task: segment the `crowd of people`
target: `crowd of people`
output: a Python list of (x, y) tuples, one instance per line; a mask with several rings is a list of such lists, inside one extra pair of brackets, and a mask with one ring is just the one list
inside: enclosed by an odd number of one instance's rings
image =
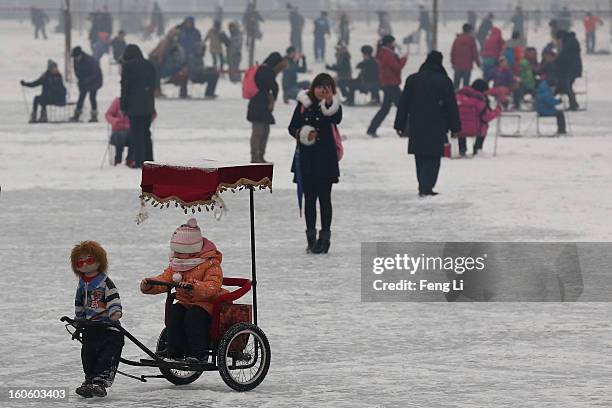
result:
[[(338, 128), (342, 118), (342, 106), (355, 106), (357, 91), (370, 96), (370, 105), (379, 106), (366, 131), (372, 139), (395, 104), (397, 110), (393, 126), (399, 136), (409, 138), (408, 152), (415, 155), (419, 197), (433, 196), (442, 157), (449, 142), (448, 134), (457, 139), (461, 158), (468, 155), (468, 139), (473, 137), (472, 156), (482, 150), (490, 122), (508, 110), (534, 110), (538, 116), (556, 117), (558, 134), (566, 134), (566, 118), (558, 95), (568, 95), (569, 111), (580, 109), (572, 85), (582, 74), (581, 46), (574, 32), (570, 31), (562, 9), (558, 18), (549, 21), (551, 41), (540, 51), (528, 44), (525, 12), (518, 6), (507, 24), (512, 26), (511, 36), (507, 40), (493, 13), (486, 14), (477, 28), (477, 13), (470, 11), (448, 54), (453, 73), (451, 79), (444, 68), (442, 53), (431, 50), (417, 73), (409, 76), (402, 89), (402, 72), (408, 58), (407, 52), (400, 55), (388, 13), (380, 9), (376, 45), (361, 45), (361, 59), (355, 66), (355, 76), (349, 50), (350, 22), (346, 13), (339, 14), (334, 63), (326, 63), (323, 69), (334, 74), (320, 73), (311, 82), (299, 77), (309, 72), (302, 39), (305, 22), (297, 7), (287, 3), (289, 22), (289, 45), (284, 54), (272, 52), (260, 63), (241, 71), (242, 49), (263, 36), (259, 25), (264, 20), (249, 2), (242, 23), (231, 20), (224, 31), (221, 11), (204, 37), (191, 16), (166, 31), (159, 6), (154, 9), (148, 32), (157, 30), (160, 40), (146, 58), (138, 46), (126, 43), (126, 32), (121, 29), (111, 41), (112, 21), (107, 10), (91, 14), (90, 55), (77, 45), (71, 52), (79, 94), (71, 121), (79, 121), (87, 96), (90, 103), (90, 122), (97, 122), (97, 92), (104, 82), (99, 59), (108, 51), (116, 63), (121, 65), (121, 94), (112, 103), (104, 115), (113, 130), (109, 141), (116, 146), (114, 164), (122, 163), (124, 148), (128, 149), (125, 164), (135, 169), (154, 158), (150, 127), (155, 115), (155, 97), (163, 96), (161, 86), (163, 82), (179, 86), (179, 98), (189, 98), (188, 83), (206, 84), (205, 98), (215, 98), (216, 84), (222, 75), (229, 74), (229, 81), (242, 84), (243, 98), (248, 99), (246, 118), (251, 124), (251, 163), (264, 163), (271, 125), (275, 124), (274, 106), (281, 93), (285, 103), (295, 100), (296, 105), (289, 127), (289, 133), (297, 141), (292, 170), (305, 199), (307, 250), (313, 254), (329, 251), (331, 231), (331, 189), (340, 177), (338, 162), (343, 156), (342, 141)], [(27, 87), (42, 86), (42, 94), (34, 98), (30, 122), (47, 122), (46, 106), (66, 104), (66, 90), (56, 63), (49, 59), (46, 71), (35, 81), (21, 83)], [(333, 26), (324, 10), (313, 22), (315, 62), (325, 62), (326, 43)], [(595, 31), (602, 22), (598, 16), (588, 11), (584, 19), (587, 53), (595, 50)], [(424, 30), (426, 44), (431, 48), (431, 21), (427, 9), (419, 8), (419, 33)], [(316, 234), (317, 200), (320, 208), (321, 228), (318, 239)], [(210, 52), (212, 65), (205, 65), (206, 50)]]

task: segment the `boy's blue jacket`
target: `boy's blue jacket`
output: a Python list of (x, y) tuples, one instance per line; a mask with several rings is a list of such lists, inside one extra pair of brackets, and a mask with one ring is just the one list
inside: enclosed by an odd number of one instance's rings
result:
[(556, 114), (557, 110), (555, 106), (561, 103), (560, 99), (555, 98), (551, 88), (546, 80), (542, 80), (539, 84), (536, 91), (536, 100), (535, 109), (539, 116), (551, 116)]
[(122, 311), (121, 300), (116, 287), (112, 281), (106, 274), (100, 273), (91, 282), (86, 282), (81, 277), (77, 287), (75, 301), (75, 319), (91, 319), (95, 317), (95, 321), (111, 322), (109, 316), (118, 311)]

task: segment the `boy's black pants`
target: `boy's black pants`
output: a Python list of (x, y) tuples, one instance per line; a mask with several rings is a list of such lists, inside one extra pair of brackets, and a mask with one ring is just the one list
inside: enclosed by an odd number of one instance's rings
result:
[(83, 342), (81, 352), (82, 363), (86, 381), (92, 383), (96, 383), (108, 387), (112, 385), (119, 363), (124, 342), (123, 334), (117, 331), (106, 328), (88, 327), (83, 333)]

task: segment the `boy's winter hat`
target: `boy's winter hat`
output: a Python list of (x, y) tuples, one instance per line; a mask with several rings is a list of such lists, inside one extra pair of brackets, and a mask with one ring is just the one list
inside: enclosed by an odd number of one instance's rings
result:
[(195, 218), (191, 218), (187, 222), (176, 229), (171, 239), (170, 244), (171, 250), (178, 253), (189, 254), (198, 253), (202, 250), (203, 244), (203, 236)]
[(58, 64), (54, 61), (50, 59), (47, 62), (47, 70), (50, 70), (58, 67)]

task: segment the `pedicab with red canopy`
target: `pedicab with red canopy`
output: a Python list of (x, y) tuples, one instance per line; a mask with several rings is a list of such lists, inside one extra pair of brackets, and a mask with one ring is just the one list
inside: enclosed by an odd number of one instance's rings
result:
[[(192, 383), (206, 371), (218, 371), (226, 385), (237, 391), (248, 391), (257, 387), (264, 379), (269, 369), (271, 352), (267, 337), (257, 324), (257, 309), (254, 207), (254, 190), (272, 188), (273, 165), (269, 163), (253, 164), (236, 164), (207, 160), (203, 160), (190, 164), (166, 164), (146, 162), (142, 168), (141, 197), (142, 208), (137, 221), (141, 223), (146, 219), (145, 202), (149, 202), (155, 207), (166, 208), (171, 206), (180, 207), (185, 213), (218, 210), (224, 205), (219, 195), (224, 191), (249, 190), (250, 205), (251, 278), (223, 277), (223, 286), (238, 288), (214, 298), (210, 333), (211, 347), (209, 351), (211, 357), (205, 364), (178, 360), (166, 360), (161, 357), (166, 348), (166, 328), (161, 331), (154, 351), (145, 346), (122, 326), (116, 323), (107, 323), (93, 320), (74, 320), (64, 315), (60, 320), (66, 323), (66, 330), (72, 335), (72, 339), (80, 341), (83, 329), (89, 325), (106, 325), (115, 327), (144, 352), (149, 356), (136, 361), (121, 357), (120, 362), (132, 366), (157, 367), (162, 375), (131, 375), (117, 370), (119, 374), (145, 382), (150, 378), (165, 378), (173, 384), (180, 385)], [(149, 280), (148, 284), (166, 286), (165, 319), (175, 299), (175, 290), (180, 283)], [(252, 290), (252, 305), (233, 303)]]

